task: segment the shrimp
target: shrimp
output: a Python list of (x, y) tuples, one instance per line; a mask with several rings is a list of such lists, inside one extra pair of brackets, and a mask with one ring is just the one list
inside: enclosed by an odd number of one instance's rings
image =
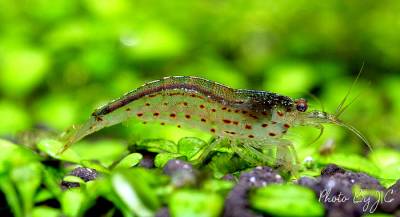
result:
[[(214, 141), (209, 144), (199, 158), (201, 160), (219, 143), (223, 140), (227, 140), (235, 152), (242, 158), (250, 163), (257, 164), (261, 163), (280, 165), (289, 168), (293, 166), (294, 162), (298, 162), (292, 142), (284, 137), (290, 128), (299, 125), (307, 125), (323, 129), (322, 124), (329, 123), (345, 127), (355, 133), (368, 144), (367, 140), (354, 128), (342, 122), (338, 118), (342, 110), (333, 115), (320, 111), (308, 111), (307, 101), (303, 98), (295, 99), (272, 92), (240, 89), (235, 89), (201, 78), (189, 76), (173, 76), (150, 82), (95, 110), (89, 120), (65, 133), (63, 138), (65, 142), (60, 154), (73, 144), (88, 135), (107, 127), (120, 123), (129, 119), (134, 119), (145, 124), (149, 122), (158, 122), (162, 125), (174, 125), (179, 128), (184, 127), (197, 128), (210, 133), (214, 135)], [(277, 153), (271, 157), (271, 152)]]

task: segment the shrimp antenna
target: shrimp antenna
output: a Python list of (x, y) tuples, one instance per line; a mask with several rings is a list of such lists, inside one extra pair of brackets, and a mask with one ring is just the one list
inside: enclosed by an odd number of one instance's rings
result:
[(317, 140), (318, 141), (323, 134), (324, 132), (324, 126), (320, 124), (316, 126), (320, 131), (319, 135), (311, 142), (308, 144), (310, 145), (314, 144)]
[(350, 95), (351, 92), (354, 87), (357, 83), (363, 71), (363, 70), (365, 63), (364, 61), (363, 63), (356, 78), (352, 84), (344, 98), (342, 100), (337, 108), (334, 116), (337, 117), (341, 114), (342, 114), (345, 109), (349, 107), (349, 105), (353, 103), (358, 96), (354, 99), (353, 99), (351, 103), (345, 106), (344, 105), (346, 101)]
[(358, 95), (351, 100), (351, 102), (344, 106), (343, 106), (341, 110), (336, 112), (335, 115), (336, 118), (338, 118), (345, 110), (359, 98), (362, 94), (363, 93), (359, 93)]
[(370, 151), (372, 151), (372, 147), (365, 136), (362, 133), (352, 126), (348, 124), (342, 122), (338, 120), (335, 120), (334, 123), (347, 129), (351, 131), (355, 134), (366, 144)]

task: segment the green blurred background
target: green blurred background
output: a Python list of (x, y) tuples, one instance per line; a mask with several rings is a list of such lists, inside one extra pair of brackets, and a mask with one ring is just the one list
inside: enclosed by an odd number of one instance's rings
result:
[[(171, 75), (191, 75), (203, 77), (237, 88), (268, 90), (295, 97), (308, 97), (307, 93), (315, 94), (323, 103), (327, 111), (333, 112), (350, 87), (364, 61), (364, 73), (351, 95), (361, 95), (344, 114), (342, 119), (364, 132), (374, 146), (387, 146), (399, 148), (400, 140), (400, 90), (400, 2), (395, 0), (379, 1), (253, 1), (236, 0), (232, 1), (168, 1), (90, 0), (79, 1), (61, 0), (29, 0), (9, 1), (1, 0), (0, 8), (0, 136), (9, 137), (19, 132), (43, 126), (58, 132), (87, 119), (95, 108), (148, 81)], [(174, 130), (164, 130), (159, 134), (159, 128), (145, 128), (130, 123), (128, 126), (119, 126), (100, 132), (101, 136), (120, 138), (130, 138), (133, 132), (140, 136), (143, 132), (168, 138), (177, 139), (188, 133)], [(352, 149), (349, 141), (361, 143), (354, 136), (336, 127), (330, 127), (317, 145), (323, 144), (330, 139), (341, 141), (338, 150)], [(291, 134), (296, 143), (308, 143), (319, 133), (301, 129)], [(320, 109), (318, 103), (312, 102), (315, 108)]]

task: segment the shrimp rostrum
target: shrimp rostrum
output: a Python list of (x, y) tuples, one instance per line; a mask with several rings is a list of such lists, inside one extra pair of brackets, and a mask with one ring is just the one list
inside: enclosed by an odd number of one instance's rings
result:
[(290, 128), (301, 125), (308, 125), (323, 130), (323, 124), (334, 124), (346, 127), (356, 134), (368, 144), (367, 140), (354, 128), (338, 120), (339, 112), (334, 115), (321, 111), (307, 111), (307, 101), (301, 98), (296, 99), (270, 92), (262, 91), (235, 89), (202, 78), (186, 76), (173, 76), (150, 82), (95, 110), (88, 121), (69, 130), (63, 137), (65, 143), (62, 152), (66, 150), (69, 146), (86, 136), (102, 129), (125, 121), (129, 119), (135, 119), (141, 123), (157, 122), (163, 125), (173, 125), (177, 127), (197, 128), (212, 134), (216, 137), (198, 158), (202, 159), (222, 140), (228, 140), (231, 147), (239, 156), (250, 163), (259, 164), (263, 163), (291, 167), (297, 160), (292, 142), (284, 137)]

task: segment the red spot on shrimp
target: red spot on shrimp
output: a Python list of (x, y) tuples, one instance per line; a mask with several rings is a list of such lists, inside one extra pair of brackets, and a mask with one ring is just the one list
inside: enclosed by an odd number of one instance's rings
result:
[(282, 111), (277, 111), (277, 115), (281, 117), (285, 115), (284, 114)]
[(152, 116), (156, 116), (155, 117), (160, 115), (158, 114), (160, 113), (156, 112), (152, 114), (154, 115)]
[(201, 122), (206, 122), (206, 119), (202, 118), (201, 117)]
[(137, 113), (136, 115), (139, 117), (143, 116), (143, 113)]
[(234, 121), (232, 122), (234, 125), (238, 125), (240, 123), (238, 121)]
[(199, 107), (202, 109), (206, 108), (205, 107), (202, 103)]
[(249, 112), (245, 111), (242, 111), (242, 114), (247, 114)]
[(186, 113), (185, 118), (190, 119), (191, 117), (188, 113), (187, 115)]
[(255, 115), (251, 114), (249, 116), (255, 119), (257, 119), (259, 118)]
[(227, 112), (231, 112), (233, 110), (229, 109), (228, 108)]
[(215, 133), (217, 131), (213, 128), (212, 128), (209, 130), (213, 133)]
[(184, 107), (185, 106), (188, 106), (188, 103), (187, 102), (183, 102)]
[(282, 125), (286, 128), (290, 128), (290, 125), (286, 123), (287, 124)]
[(175, 118), (176, 116), (176, 114), (175, 113), (171, 113), (170, 116), (171, 118)]
[(266, 123), (262, 124), (263, 129), (264, 128), (268, 126), (268, 124), (264, 124)]
[(270, 131), (269, 136), (273, 137), (277, 135), (276, 134), (272, 132), (271, 133)]
[(150, 106), (150, 103), (145, 103), (145, 106)]
[(263, 115), (267, 116), (268, 114), (268, 113), (264, 111), (260, 113), (264, 114)]
[(169, 104), (166, 102), (164, 102), (163, 105), (166, 106)]
[(272, 121), (271, 124), (277, 124), (277, 122), (276, 121)]
[(212, 108), (214, 109), (211, 109), (211, 112), (216, 112), (216, 109)]
[(241, 111), (238, 109), (237, 109), (233, 112), (238, 113)]
[(249, 138), (254, 138), (254, 135), (248, 135)]
[(252, 129), (252, 126), (247, 124), (245, 125), (245, 129)]
[(225, 119), (223, 119), (223, 122), (226, 124), (230, 124), (231, 122), (231, 120)]

